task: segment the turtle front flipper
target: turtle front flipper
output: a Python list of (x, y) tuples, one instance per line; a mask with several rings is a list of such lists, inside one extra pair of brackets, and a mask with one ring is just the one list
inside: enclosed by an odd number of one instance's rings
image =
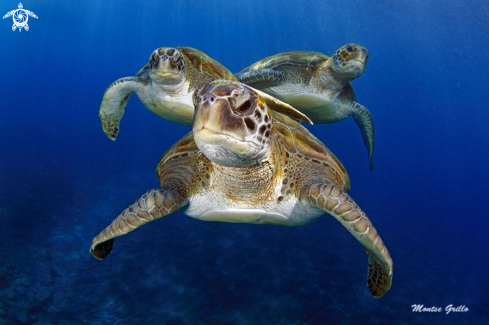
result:
[(111, 140), (115, 140), (119, 131), (119, 126), (120, 120), (123, 116), (125, 108), (131, 94), (140, 90), (142, 86), (137, 78), (131, 77), (125, 77), (117, 80), (108, 87), (104, 93), (103, 99), (100, 107), (99, 114), (104, 132)]
[(393, 271), (393, 262), (385, 245), (376, 230), (371, 223), (366, 214), (362, 210), (347, 193), (337, 186), (322, 184), (315, 184), (304, 190), (301, 197), (311, 204), (335, 217), (364, 247), (367, 254), (369, 263), (367, 284), (373, 297), (378, 298), (384, 295), (391, 287)]
[(262, 69), (253, 71), (243, 71), (235, 74), (236, 78), (241, 82), (247, 84), (251, 86), (255, 86), (260, 83), (265, 82), (268, 87), (280, 84), (285, 81), (286, 77), (284, 72), (267, 68)]
[(98, 259), (103, 259), (111, 252), (113, 244), (114, 238), (126, 234), (147, 223), (165, 216), (181, 208), (188, 201), (185, 197), (175, 190), (173, 190), (171, 184), (157, 189), (153, 189), (144, 194), (141, 198), (125, 210), (103, 231), (93, 239), (90, 249), (90, 253)]
[(370, 170), (374, 169), (373, 163), (374, 143), (374, 126), (373, 119), (370, 113), (366, 107), (356, 102), (354, 102), (351, 106), (353, 118), (359, 127), (361, 131), (364, 143), (368, 150), (369, 158)]

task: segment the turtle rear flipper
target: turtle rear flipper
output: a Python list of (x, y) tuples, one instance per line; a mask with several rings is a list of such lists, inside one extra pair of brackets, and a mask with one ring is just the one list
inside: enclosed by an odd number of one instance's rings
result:
[(359, 127), (361, 131), (364, 144), (368, 150), (369, 158), (370, 170), (374, 169), (373, 163), (374, 143), (374, 128), (373, 119), (368, 109), (364, 106), (356, 102), (351, 105), (352, 110), (352, 114), (355, 121)]
[(108, 87), (105, 92), (103, 98), (100, 108), (99, 113), (104, 133), (112, 140), (115, 140), (119, 131), (120, 120), (123, 116), (127, 103), (131, 94), (135, 91), (139, 91), (142, 87), (137, 78), (131, 77), (125, 77), (117, 80)]

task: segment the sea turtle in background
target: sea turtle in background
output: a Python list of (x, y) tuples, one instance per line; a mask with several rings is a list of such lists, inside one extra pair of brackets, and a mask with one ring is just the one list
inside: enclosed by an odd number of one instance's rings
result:
[(130, 96), (134, 91), (146, 108), (163, 118), (170, 121), (185, 125), (192, 125), (194, 109), (192, 102), (192, 94), (198, 88), (215, 79), (223, 79), (236, 80), (233, 74), (221, 64), (200, 51), (190, 47), (161, 47), (152, 53), (147, 64), (133, 77), (127, 77), (116, 80), (105, 91), (99, 112), (103, 130), (110, 139), (115, 140), (119, 130), (119, 124)]
[(149, 191), (119, 215), (109, 226), (93, 239), (89, 252), (99, 259), (103, 259), (112, 251), (114, 238), (125, 234), (149, 222), (163, 217), (180, 209), (190, 217), (206, 221), (297, 226), (311, 223), (325, 212), (335, 217), (364, 247), (368, 257), (368, 287), (374, 297), (380, 297), (390, 289), (392, 279), (393, 263), (387, 249), (367, 216), (346, 192), (350, 186), (349, 178), (342, 164), (320, 141), (298, 122), (284, 115), (269, 110), (265, 100), (252, 88), (234, 81), (215, 80), (194, 94), (195, 112), (193, 131), (182, 138), (163, 155), (157, 167), (157, 175), (161, 182), (161, 187)]
[(366, 66), (369, 53), (364, 47), (356, 44), (346, 44), (338, 49), (331, 58), (319, 52), (294, 51), (277, 54), (266, 58), (237, 73), (236, 77), (242, 82), (265, 92), (291, 105), (304, 113), (315, 123), (334, 123), (342, 120), (352, 115), (361, 130), (364, 143), (368, 150), (369, 156), (370, 169), (373, 170), (374, 134), (374, 128), (372, 116), (366, 107), (356, 102), (356, 97), (352, 87), (350, 81), (361, 76)]

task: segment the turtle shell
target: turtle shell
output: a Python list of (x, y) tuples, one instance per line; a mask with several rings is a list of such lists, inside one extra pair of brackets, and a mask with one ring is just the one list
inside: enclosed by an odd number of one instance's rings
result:
[[(187, 65), (192, 66), (199, 71), (210, 76), (213, 79), (218, 79), (237, 80), (235, 76), (226, 68), (222, 64), (208, 56), (204, 53), (194, 48), (188, 47), (175, 47), (181, 54), (185, 61)], [(149, 64), (148, 62), (135, 76), (140, 76), (148, 70)]]
[[(259, 61), (241, 71), (240, 74), (245, 72), (256, 71), (263, 69), (267, 69), (287, 71), (286, 65), (291, 65), (303, 67), (310, 71), (305, 74), (310, 76), (310, 77), (316, 73), (316, 69), (325, 62), (331, 58), (321, 52), (300, 51), (290, 51), (270, 56)], [(350, 83), (347, 83), (343, 88), (338, 96), (341, 101), (352, 102), (356, 101), (356, 96)]]
[(297, 122), (289, 117), (279, 113), (272, 112), (273, 120), (274, 133), (286, 150), (322, 166), (322, 168), (332, 168), (339, 179), (336, 179), (337, 184), (342, 184), (345, 191), (349, 190), (350, 186), (350, 180), (347, 172), (343, 165), (337, 157), (317, 138), (307, 129)]
[[(347, 172), (343, 165), (335, 155), (318, 139), (309, 131), (298, 122), (283, 114), (272, 111), (274, 132), (277, 139), (287, 151), (303, 157), (306, 159), (319, 164), (324, 168), (332, 168), (336, 173), (339, 178), (335, 180), (337, 184), (342, 184), (345, 191), (349, 190), (350, 186), (350, 180)], [(207, 160), (204, 155), (199, 155), (199, 150), (194, 140), (192, 131), (190, 132), (166, 151), (160, 160), (157, 167), (156, 174), (160, 179), (165, 178), (165, 166), (170, 160), (182, 157), (188, 157), (192, 156)]]
[(329, 57), (319, 52), (299, 51), (291, 51), (277, 54), (263, 59), (257, 62), (243, 70), (240, 72), (255, 71), (260, 70), (264, 68), (274, 69), (275, 68), (287, 64), (314, 67), (330, 59)]
[(198, 154), (199, 149), (195, 143), (193, 136), (193, 132), (189, 132), (182, 138), (168, 149), (162, 156), (157, 166), (156, 173), (159, 178), (163, 177), (162, 168), (168, 161), (172, 159), (176, 159), (180, 157), (184, 157)]

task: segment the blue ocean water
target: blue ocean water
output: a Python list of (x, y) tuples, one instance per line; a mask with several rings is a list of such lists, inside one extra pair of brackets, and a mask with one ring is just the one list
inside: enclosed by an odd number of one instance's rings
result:
[[(23, 2), (23, 7), (39, 16), (28, 20), (29, 31), (12, 31), (12, 18), (2, 19), (0, 27), (1, 60), (0, 105), (0, 324), (359, 324), (481, 324), (489, 322), (487, 234), (489, 230), (486, 207), (489, 178), (488, 92), (489, 4), (484, 1), (298, 1), (94, 1), (37, 1)], [(118, 239), (109, 258), (99, 262), (88, 253), (92, 238), (144, 192), (160, 184), (154, 173), (159, 158), (168, 148), (191, 129), (165, 121), (148, 111), (134, 95), (129, 101), (117, 141), (109, 141), (100, 127), (98, 111), (105, 88), (118, 78), (134, 75), (147, 62), (152, 50), (164, 46), (190, 46), (199, 49), (236, 72), (269, 55), (290, 50), (318, 51), (330, 55), (340, 46), (350, 42), (359, 43), (371, 52), (365, 75), (352, 82), (358, 100), (372, 112), (376, 129), (375, 170), (369, 172), (367, 154), (357, 127), (351, 118), (336, 124), (310, 126), (310, 130), (328, 146), (347, 168), (353, 185), (349, 193), (368, 214), (389, 249), (395, 264), (392, 289), (381, 299), (372, 299), (366, 285), (367, 260), (359, 243), (328, 215), (312, 226), (294, 228), (201, 222), (176, 213)], [(412, 312), (413, 304), (442, 308), (443, 312)], [(18, 7), (17, 1), (3, 1), (0, 5), (2, 15)], [(445, 313), (448, 305), (465, 306), (469, 311)]]

